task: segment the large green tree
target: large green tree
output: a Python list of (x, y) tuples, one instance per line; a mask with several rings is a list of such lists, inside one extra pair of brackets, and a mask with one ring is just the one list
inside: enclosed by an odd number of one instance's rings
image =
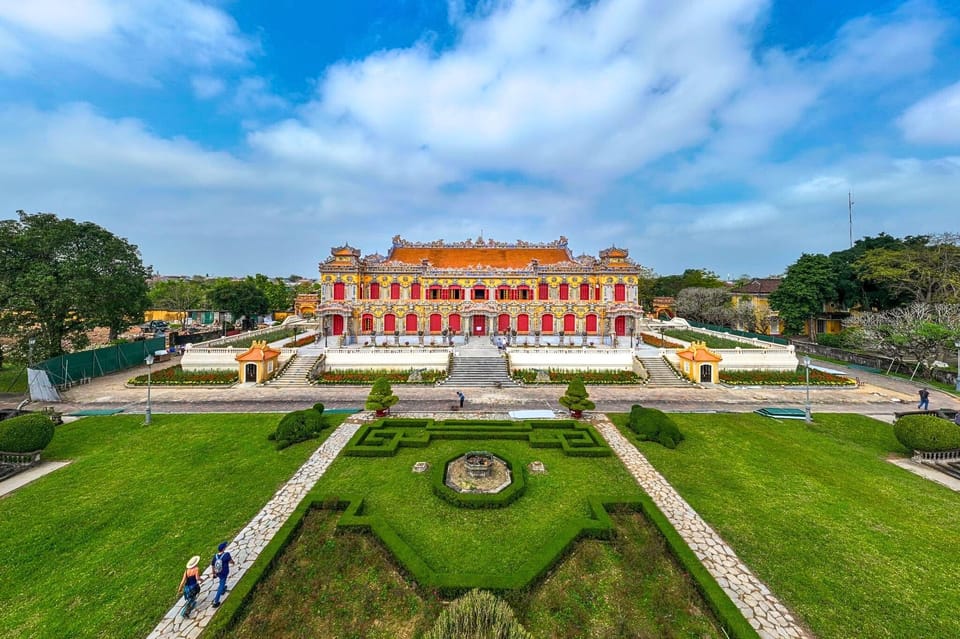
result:
[(930, 304), (916, 302), (906, 306), (877, 313), (862, 313), (851, 318), (847, 325), (858, 329), (862, 336), (864, 345), (888, 355), (894, 359), (929, 369), (934, 361), (939, 358), (950, 360), (955, 352), (954, 344), (960, 337), (960, 304)]
[(227, 310), (237, 319), (244, 316), (250, 318), (267, 313), (270, 305), (265, 295), (250, 278), (241, 281), (221, 280), (217, 281), (208, 293), (208, 300), (219, 310)]
[(770, 306), (779, 312), (788, 332), (794, 334), (802, 332), (805, 324), (822, 311), (825, 304), (835, 302), (837, 298), (836, 277), (832, 260), (824, 254), (803, 254), (796, 263), (790, 266), (778, 288), (770, 296)]
[(918, 242), (923, 246), (926, 242), (926, 237), (901, 239), (882, 233), (875, 237), (865, 237), (856, 241), (853, 247), (840, 251), (833, 252), (829, 256), (834, 263), (837, 285), (837, 301), (840, 306), (849, 309), (858, 309), (880, 311), (902, 306), (910, 302), (912, 298), (904, 292), (895, 290), (885, 282), (863, 279), (860, 272), (855, 266), (859, 261), (871, 252), (883, 250), (897, 251), (905, 249)]
[(139, 322), (148, 305), (146, 279), (150, 272), (142, 263), (138, 248), (95, 224), (60, 218), (50, 213), (29, 214), (18, 210), (18, 220), (0, 220), (0, 307), (6, 310), (0, 317), (0, 330), (15, 337), (24, 351), (27, 339), (36, 339), (34, 357), (44, 358), (63, 353), (66, 347), (80, 348), (89, 343), (84, 332), (96, 326), (108, 326), (112, 338), (131, 325)]
[(903, 247), (881, 248), (867, 252), (854, 263), (853, 268), (862, 280), (886, 287), (895, 293), (906, 296), (912, 301), (928, 303), (955, 303), (960, 301), (960, 234), (944, 234), (931, 237), (924, 236), (905, 238)]
[(197, 279), (189, 280), (168, 280), (157, 282), (150, 288), (149, 295), (152, 306), (159, 309), (174, 311), (178, 314), (180, 325), (184, 323), (188, 310), (199, 309), (205, 306), (207, 290), (205, 282)]
[(270, 311), (288, 311), (293, 305), (295, 293), (292, 288), (287, 286), (281, 278), (271, 278), (259, 273), (252, 277), (248, 276), (247, 280), (251, 281), (258, 289), (262, 291), (267, 300)]

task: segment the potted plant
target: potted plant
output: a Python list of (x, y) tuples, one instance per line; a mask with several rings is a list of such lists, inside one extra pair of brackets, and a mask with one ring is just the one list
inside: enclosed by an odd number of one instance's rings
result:
[(576, 377), (568, 385), (565, 395), (559, 398), (559, 403), (565, 407), (570, 411), (572, 417), (577, 419), (581, 418), (584, 410), (591, 410), (595, 408), (595, 403), (588, 399), (588, 393), (584, 385), (582, 378)]
[(397, 396), (392, 394), (392, 389), (388, 379), (382, 377), (375, 380), (365, 404), (365, 409), (375, 411), (377, 417), (381, 417), (389, 414), (389, 408), (400, 400)]

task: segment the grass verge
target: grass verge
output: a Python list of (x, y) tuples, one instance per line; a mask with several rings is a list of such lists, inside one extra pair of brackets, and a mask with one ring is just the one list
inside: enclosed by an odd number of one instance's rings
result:
[[(780, 422), (756, 415), (673, 415), (674, 420), (687, 438), (674, 452), (644, 441), (637, 446), (684, 497), (735, 549), (740, 557), (821, 639), (853, 637), (891, 638), (960, 636), (960, 596), (955, 587), (955, 566), (960, 564), (960, 546), (946, 542), (960, 529), (960, 495), (884, 461), (889, 455), (906, 453), (893, 437), (892, 426), (858, 415), (817, 415), (813, 425), (788, 421)], [(622, 427), (627, 415), (614, 415), (610, 417)]]
[[(176, 600), (176, 591), (186, 558), (197, 553), (207, 563), (219, 542), (235, 535), (320, 444), (315, 439), (278, 451), (266, 438), (279, 421), (280, 415), (154, 415), (152, 426), (144, 427), (141, 416), (90, 417), (60, 427), (45, 454), (46, 459), (70, 459), (74, 462), (0, 500), (0, 636), (45, 638), (110, 636), (143, 639)], [(329, 416), (330, 422), (340, 423), (345, 416)]]

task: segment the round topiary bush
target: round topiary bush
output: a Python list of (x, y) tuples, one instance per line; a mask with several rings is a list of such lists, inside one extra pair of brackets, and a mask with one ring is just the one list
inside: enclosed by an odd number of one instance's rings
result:
[(907, 448), (912, 450), (924, 452), (933, 452), (960, 449), (960, 427), (948, 420), (932, 415), (905, 415), (897, 420), (894, 425), (894, 433), (899, 442)]
[(48, 416), (38, 413), (30, 413), (4, 420), (0, 424), (0, 451), (9, 452), (30, 452), (44, 449), (50, 442), (54, 435), (54, 423)]

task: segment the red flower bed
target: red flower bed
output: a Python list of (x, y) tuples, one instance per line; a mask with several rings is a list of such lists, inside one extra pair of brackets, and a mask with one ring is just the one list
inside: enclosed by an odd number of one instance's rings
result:
[[(761, 371), (757, 370), (737, 371), (720, 371), (719, 376), (721, 382), (732, 385), (797, 385), (802, 386), (806, 384), (806, 371), (803, 367), (799, 367), (794, 371)], [(847, 377), (840, 376), (818, 370), (810, 369), (809, 380), (811, 386), (845, 386), (856, 385), (856, 381)]]
[[(219, 370), (185, 371), (178, 365), (153, 372), (151, 376), (151, 383), (157, 385), (229, 385), (238, 382), (238, 372), (234, 370)], [(142, 375), (128, 380), (130, 385), (147, 386), (148, 375)]]

